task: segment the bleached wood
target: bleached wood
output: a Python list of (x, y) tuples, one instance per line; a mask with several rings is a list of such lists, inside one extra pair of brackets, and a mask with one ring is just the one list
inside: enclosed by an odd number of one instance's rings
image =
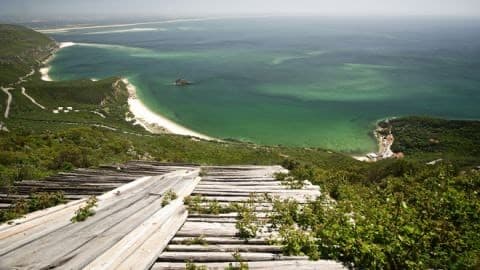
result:
[[(100, 236), (116, 224), (124, 220), (149, 204), (151, 200), (159, 200), (159, 196), (151, 197), (144, 196), (151, 191), (160, 191), (168, 189), (173, 185), (180, 180), (174, 173), (164, 178), (162, 176), (162, 181), (150, 181), (150, 179), (139, 181), (140, 189), (134, 189), (135, 185), (125, 187), (124, 193), (119, 195), (112, 194), (108, 193), (99, 197), (97, 214), (84, 222), (73, 224), (69, 221), (73, 214), (64, 217), (59, 221), (50, 225), (57, 228), (52, 231), (46, 224), (28, 231), (25, 235), (16, 235), (5, 240), (0, 243), (1, 249), (2, 262), (11, 265), (16, 265), (17, 262), (27, 263), (38, 268), (42, 268), (65, 263), (69, 260), (67, 254), (74, 252), (80, 247), (91, 241), (98, 235)], [(160, 208), (161, 201), (158, 202), (155, 207)], [(150, 185), (143, 186), (146, 180)], [(44, 250), (44, 253), (38, 253), (38, 250)], [(95, 248), (101, 248), (104, 246), (100, 245)], [(45, 230), (38, 230), (45, 226)], [(130, 192), (125, 192), (125, 190), (130, 190)], [(132, 204), (132, 208), (127, 206)]]
[[(259, 245), (265, 245), (267, 244), (267, 240), (262, 238), (255, 238), (246, 240), (240, 239), (237, 237), (208, 237), (202, 236), (202, 239), (210, 244), (245, 244), (254, 245), (252, 244)], [(195, 238), (189, 237), (179, 237), (175, 236), (172, 240), (171, 244), (183, 244)]]
[[(112, 247), (84, 268), (85, 270), (102, 269), (133, 269), (134, 263), (142, 264), (146, 263), (139, 261), (139, 254), (135, 254), (148, 240), (154, 233), (158, 231), (164, 226), (168, 227), (173, 225), (167, 223), (169, 220), (180, 227), (183, 218), (186, 218), (186, 211), (183, 207), (181, 200), (177, 199), (151, 217), (143, 223), (136, 229), (123, 238)], [(139, 252), (141, 252), (148, 264), (153, 264), (157, 256), (163, 249), (161, 242), (156, 250), (151, 250), (147, 249), (152, 245), (147, 243), (145, 248)], [(163, 231), (155, 237), (167, 242), (170, 240), (169, 231)], [(146, 269), (145, 265), (135, 269)]]
[[(0, 242), (0, 250), (4, 251), (0, 265), (0, 269), (16, 267), (20, 265), (26, 265), (35, 269), (57, 267), (68, 269), (80, 269), (111, 247), (146, 219), (161, 208), (162, 194), (170, 188), (182, 195), (187, 194), (198, 180), (198, 170), (188, 171), (184, 170), (159, 177), (151, 177), (141, 179), (136, 183), (132, 183), (98, 197), (99, 201), (96, 215), (81, 223), (71, 224), (69, 219), (74, 215), (65, 215), (62, 220), (54, 220), (53, 227), (57, 226), (55, 230), (50, 230), (50, 224), (44, 224), (28, 229), (23, 235), (18, 233)], [(172, 218), (172, 222), (184, 222), (180, 219)], [(177, 203), (183, 207), (183, 203), (178, 198)], [(156, 258), (157, 253), (151, 256)], [(168, 220), (164, 215), (163, 219)], [(39, 230), (44, 226), (44, 230)], [(41, 254), (37, 250), (42, 250)]]
[(163, 226), (158, 230), (140, 247), (119, 266), (115, 269), (150, 269), (151, 267), (156, 261), (159, 256), (163, 251), (175, 234), (181, 227), (188, 215), (187, 211), (185, 211), (184, 207), (179, 207), (179, 212), (175, 215), (169, 218)]
[(172, 245), (174, 244), (168, 246), (167, 251), (172, 252), (223, 252), (232, 253), (238, 250), (240, 252), (258, 252), (277, 253), (281, 253), (281, 246), (265, 245), (259, 245), (237, 244), (217, 244), (211, 245), (213, 244), (205, 245)]
[[(268, 269), (283, 270), (343, 270), (348, 268), (343, 266), (342, 264), (334, 261), (323, 260), (319, 261), (297, 260), (292, 260), (288, 261), (269, 261), (261, 262), (257, 261), (253, 262), (248, 262), (249, 269), (258, 270)], [(185, 270), (185, 263), (177, 263), (161, 262), (157, 262), (150, 270)], [(230, 265), (228, 262), (226, 263), (197, 263), (196, 266), (205, 266), (209, 269), (214, 269), (223, 270)], [(236, 262), (232, 262), (233, 267), (237, 267), (240, 265)]]
[[(161, 254), (158, 259), (159, 262), (184, 262), (188, 260), (191, 260), (195, 262), (226, 262), (235, 261), (231, 253), (225, 252), (172, 252), (166, 251)], [(288, 260), (306, 260), (309, 258), (305, 256), (284, 256), (276, 253), (258, 252), (260, 253), (250, 252), (240, 252), (241, 257), (245, 261), (265, 261)]]
[[(238, 214), (237, 212), (233, 212), (229, 213), (225, 213), (216, 215), (214, 214), (203, 214), (193, 213), (189, 213), (189, 218), (235, 218), (239, 215)], [(256, 216), (259, 218), (264, 218), (269, 214), (267, 213), (258, 213), (257, 211)]]
[(266, 193), (272, 196), (288, 196), (294, 198), (297, 196), (319, 196), (320, 192), (317, 190), (293, 190), (287, 189), (279, 190), (275, 190), (267, 191), (269, 190), (258, 189), (257, 192), (250, 190), (246, 192), (243, 190), (228, 189), (220, 190), (215, 190), (195, 189), (192, 195), (200, 194), (206, 196), (206, 195), (219, 196), (244, 196), (257, 195), (261, 196), (261, 195)]
[(176, 236), (201, 236), (199, 235), (208, 236), (235, 236), (237, 232), (236, 227), (235, 229), (235, 224), (225, 223), (201, 222), (185, 222), (182, 228), (177, 232)]

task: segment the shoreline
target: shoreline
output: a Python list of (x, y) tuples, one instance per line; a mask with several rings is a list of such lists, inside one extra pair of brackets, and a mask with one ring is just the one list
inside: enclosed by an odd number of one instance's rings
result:
[(41, 80), (43, 81), (50, 82), (54, 80), (49, 76), (50, 69), (51, 71), (51, 66), (47, 65), (54, 59), (56, 53), (60, 50), (64, 48), (76, 45), (75, 43), (71, 42), (62, 42), (58, 44), (57, 48), (56, 48), (52, 51), (50, 56), (42, 62), (42, 67), (38, 69), (41, 76)]
[(398, 154), (394, 153), (391, 148), (395, 139), (391, 132), (391, 128), (388, 128), (387, 135), (381, 133), (385, 133), (385, 128), (380, 127), (380, 123), (383, 122), (389, 123), (389, 119), (394, 119), (397, 117), (392, 117), (390, 118), (385, 118), (376, 122), (375, 128), (373, 131), (373, 135), (377, 142), (377, 146), (378, 148), (377, 152), (373, 152), (367, 153), (363, 155), (352, 155), (351, 157), (359, 161), (366, 162), (375, 162), (379, 160), (393, 158), (399, 158)]
[(180, 135), (185, 136), (195, 137), (200, 139), (207, 140), (211, 141), (216, 139), (200, 133), (196, 132), (178, 124), (167, 118), (159, 114), (154, 112), (150, 109), (138, 98), (137, 91), (136, 87), (126, 78), (122, 78), (121, 80), (126, 86), (129, 96), (128, 100), (129, 110), (134, 116), (135, 124), (139, 124), (146, 130), (152, 133), (157, 134), (163, 134), (167, 133)]

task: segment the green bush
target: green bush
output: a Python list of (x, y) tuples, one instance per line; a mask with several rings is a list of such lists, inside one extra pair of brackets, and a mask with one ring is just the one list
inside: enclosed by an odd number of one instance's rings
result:
[(294, 256), (307, 255), (310, 259), (315, 260), (319, 260), (319, 253), (316, 241), (311, 235), (311, 234), (293, 226), (283, 226), (280, 230), (281, 244), (283, 245), (282, 250), (283, 254), (289, 256)]
[(236, 224), (235, 226), (238, 231), (238, 236), (242, 239), (247, 240), (256, 237), (263, 224), (259, 220), (256, 215), (255, 210), (256, 207), (255, 204), (257, 202), (255, 194), (251, 194), (249, 199), (245, 202), (236, 204), (235, 207), (238, 214)]
[(87, 200), (86, 205), (76, 210), (75, 214), (71, 219), (71, 223), (81, 222), (85, 221), (88, 217), (95, 215), (95, 211), (92, 209), (97, 206), (97, 199), (94, 195)]
[(386, 177), (376, 178), (375, 182), (368, 182), (369, 172), (363, 172), (364, 180), (356, 179), (342, 178), (333, 185), (329, 181), (334, 181), (335, 177), (317, 182), (321, 185), (322, 190), (330, 188), (330, 194), (336, 193), (336, 201), (324, 194), (315, 201), (300, 205), (287, 201), (274, 201), (274, 212), (270, 217), (270, 222), (274, 225), (281, 226), (281, 241), (287, 254), (307, 254), (313, 259), (319, 258), (339, 260), (355, 268), (364, 269), (471, 269), (479, 265), (480, 255), (480, 172), (474, 170), (460, 171), (454, 166), (443, 164), (432, 166), (399, 162), (378, 163), (373, 169)]
[(169, 190), (163, 195), (162, 204), (161, 202), (162, 207), (164, 207), (169, 204), (172, 200), (174, 200), (178, 198), (178, 196), (173, 190)]

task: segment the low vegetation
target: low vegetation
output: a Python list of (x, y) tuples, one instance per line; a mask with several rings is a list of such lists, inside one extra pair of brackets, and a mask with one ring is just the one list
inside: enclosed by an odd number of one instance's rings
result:
[(185, 266), (185, 270), (208, 270), (207, 266), (203, 265), (197, 265), (191, 261), (187, 261)]
[(234, 203), (231, 203), (227, 205), (222, 205), (216, 200), (207, 200), (201, 196), (197, 195), (195, 196), (188, 196), (184, 198), (184, 203), (188, 209), (192, 213), (205, 214), (209, 214), (218, 215), (224, 213), (230, 213), (236, 211), (236, 207)]
[(161, 206), (162, 204), (162, 208), (163, 207), (167, 206), (170, 202), (178, 198), (178, 195), (172, 190), (168, 190), (163, 196)]
[(302, 189), (305, 185), (305, 180), (301, 179), (299, 179), (291, 175), (284, 173), (279, 173), (275, 174), (276, 181), (277, 180), (281, 181), (281, 184), (288, 187), (290, 189)]
[(201, 245), (206, 246), (208, 245), (208, 241), (205, 239), (203, 235), (200, 236), (192, 238), (184, 239), (186, 240), (182, 241), (182, 244), (189, 245)]
[[(432, 166), (421, 163), (402, 160), (377, 163), (368, 170), (351, 170), (329, 171), (316, 167), (304, 167), (298, 171), (309, 170), (313, 181), (323, 189), (323, 196), (306, 204), (299, 204), (290, 200), (274, 202), (274, 213), (271, 217), (271, 223), (280, 228), (281, 241), (286, 255), (307, 255), (314, 259), (318, 258), (339, 260), (351, 267), (363, 269), (472, 269), (480, 265), (480, 172), (476, 170), (462, 170), (450, 163), (443, 163)], [(294, 168), (292, 174), (299, 170)]]
[(251, 194), (249, 199), (245, 202), (235, 204), (236, 212), (238, 213), (236, 222), (235, 226), (238, 232), (239, 239), (247, 240), (253, 238), (255, 238), (264, 225), (258, 218), (255, 213), (256, 207), (256, 203), (258, 202), (257, 198), (255, 194)]
[(439, 159), (454, 163), (458, 166), (480, 166), (480, 121), (447, 120), (424, 117), (408, 117), (391, 120), (389, 124), (382, 124), (391, 126), (395, 139), (392, 149), (396, 152), (402, 152), (412, 159), (421, 160), (426, 162)]
[(236, 263), (236, 264), (232, 263), (228, 263), (230, 264), (224, 269), (227, 270), (248, 270), (249, 268), (248, 263), (245, 262), (241, 255), (239, 251), (237, 249), (232, 255)]
[(44, 209), (58, 205), (66, 202), (63, 192), (50, 192), (52, 193), (44, 192), (31, 194), (27, 199), (21, 199), (7, 209), (0, 211), (0, 223), (13, 219), (19, 218), (30, 212)]
[(91, 196), (86, 202), (85, 205), (76, 210), (75, 214), (71, 219), (71, 223), (81, 222), (85, 221), (88, 217), (95, 215), (95, 211), (92, 209), (97, 206), (97, 202), (98, 202), (97, 198), (95, 196)]

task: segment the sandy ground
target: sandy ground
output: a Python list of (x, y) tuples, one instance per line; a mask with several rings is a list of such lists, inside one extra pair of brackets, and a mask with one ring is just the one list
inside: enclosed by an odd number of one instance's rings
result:
[(129, 93), (129, 97), (128, 102), (130, 110), (138, 124), (142, 125), (145, 129), (153, 133), (171, 133), (180, 135), (197, 137), (206, 140), (213, 140), (213, 138), (186, 128), (156, 113), (152, 111), (147, 107), (142, 102), (137, 96), (135, 86), (128, 81), (128, 79), (121, 80), (126, 84)]
[[(50, 57), (42, 63), (45, 65), (45, 66), (39, 70), (39, 71), (41, 75), (41, 80), (46, 81), (53, 81), (49, 75), (49, 72), (51, 68), (48, 64), (54, 57), (55, 51), (52, 55), (51, 57)], [(60, 43), (57, 51), (63, 48), (64, 48), (76, 45), (75, 43), (71, 42), (64, 42)]]

